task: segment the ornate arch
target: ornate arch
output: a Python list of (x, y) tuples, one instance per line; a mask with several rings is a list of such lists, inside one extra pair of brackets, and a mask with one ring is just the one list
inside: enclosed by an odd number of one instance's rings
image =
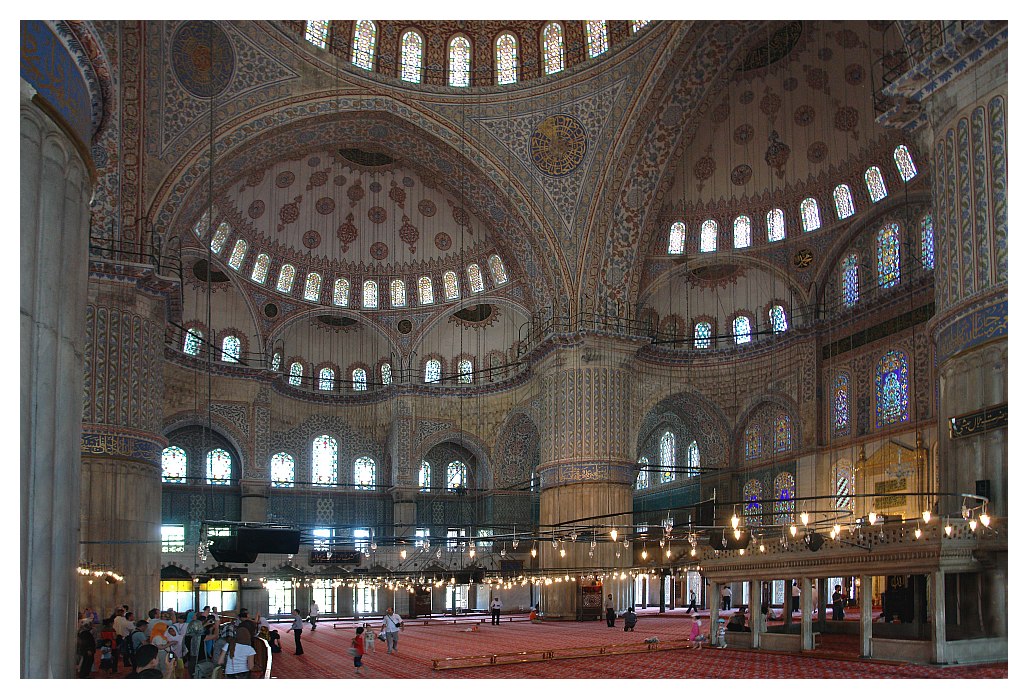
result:
[(465, 431), (451, 429), (444, 431), (433, 433), (415, 445), (413, 450), (415, 457), (411, 462), (420, 465), (431, 449), (445, 442), (451, 442), (465, 448), (476, 457), (476, 472), (479, 487), (490, 490), (493, 486), (492, 465), (488, 455), (490, 451), (483, 441), (474, 435)]

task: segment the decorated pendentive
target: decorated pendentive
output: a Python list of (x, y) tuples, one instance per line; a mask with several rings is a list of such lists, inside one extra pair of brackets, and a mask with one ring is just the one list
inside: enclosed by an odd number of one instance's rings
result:
[(563, 176), (572, 172), (583, 160), (586, 152), (587, 142), (583, 125), (575, 117), (565, 114), (558, 114), (546, 118), (537, 125), (530, 138), (530, 156), (533, 163), (542, 173), (553, 176)]
[(179, 26), (171, 40), (171, 61), (174, 74), (185, 90), (197, 97), (208, 98), (221, 94), (229, 85), (235, 66), (235, 55), (229, 36), (214, 21), (188, 21)]

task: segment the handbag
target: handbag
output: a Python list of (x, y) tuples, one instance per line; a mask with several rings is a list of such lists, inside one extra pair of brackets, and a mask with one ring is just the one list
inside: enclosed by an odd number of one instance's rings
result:
[(381, 631), (378, 635), (378, 639), (384, 641), (386, 640), (386, 633), (385, 631)]

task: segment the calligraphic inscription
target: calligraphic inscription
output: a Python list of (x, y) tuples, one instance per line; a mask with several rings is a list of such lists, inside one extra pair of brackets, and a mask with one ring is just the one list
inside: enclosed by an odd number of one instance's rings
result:
[(939, 333), (937, 344), (937, 358), (940, 363), (960, 352), (993, 339), (1006, 336), (1008, 332), (1008, 302), (1004, 300), (986, 308), (980, 309), (954, 322)]
[(163, 446), (151, 441), (130, 436), (106, 433), (82, 432), (80, 453), (84, 456), (98, 456), (128, 458), (154, 464), (160, 464)]
[(989, 407), (982, 410), (951, 418), (950, 423), (950, 435), (951, 439), (963, 438), (998, 428), (1005, 428), (1008, 423), (1008, 405), (1004, 404)]
[(187, 21), (177, 29), (171, 41), (171, 62), (176, 77), (185, 89), (195, 96), (207, 98), (218, 95), (228, 87), (235, 65), (234, 51), (229, 37), (214, 21)]
[(329, 551), (315, 550), (310, 552), (310, 565), (334, 565), (343, 566), (352, 565), (356, 566), (360, 564), (361, 556), (361, 552), (354, 550), (343, 550)]
[[(907, 478), (895, 478), (877, 482), (874, 487), (875, 493), (880, 494), (891, 493), (899, 491), (904, 491), (907, 487)], [(901, 495), (884, 495), (873, 499), (874, 507), (880, 509), (903, 506), (905, 502), (905, 496)]]
[(553, 465), (539, 469), (541, 489), (572, 483), (591, 482), (605, 482), (628, 483), (635, 481), (634, 466), (608, 463), (567, 463)]
[(547, 175), (560, 176), (569, 174), (581, 163), (585, 155), (587, 142), (583, 126), (576, 118), (565, 114), (559, 114), (547, 118), (540, 123), (530, 137), (530, 157), (538, 169)]
[(813, 261), (813, 253), (808, 247), (800, 250), (794, 255), (793, 262), (794, 266), (800, 269), (804, 269), (810, 266)]

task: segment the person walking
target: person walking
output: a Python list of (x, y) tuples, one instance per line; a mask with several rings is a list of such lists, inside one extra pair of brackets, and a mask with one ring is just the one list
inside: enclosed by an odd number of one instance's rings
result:
[(615, 605), (612, 594), (608, 594), (606, 599), (604, 602), (607, 626), (614, 629), (616, 616)]
[(386, 611), (381, 629), (386, 635), (386, 644), (387, 654), (391, 654), (397, 652), (397, 646), (399, 631), (403, 624), (401, 617), (393, 612), (393, 607), (388, 607)]
[(96, 642), (93, 632), (93, 626), (90, 618), (84, 617), (80, 623), (77, 642), (77, 653), (79, 660), (79, 665), (78, 678), (88, 678), (92, 670), (96, 652)]
[(490, 604), (491, 618), (491, 625), (499, 625), (500, 613), (502, 606), (497, 596), (493, 600)]
[(722, 610), (726, 611), (730, 610), (732, 605), (731, 602), (732, 593), (730, 585), (726, 583), (722, 588)]
[(687, 609), (686, 608), (686, 613), (697, 612), (696, 598), (696, 594), (694, 590), (690, 590), (689, 595), (689, 605)]
[(842, 621), (845, 617), (844, 609), (845, 603), (845, 595), (842, 591), (842, 585), (836, 584), (834, 590), (832, 597), (833, 621)]
[(362, 668), (363, 668), (362, 658), (365, 652), (365, 648), (364, 627), (358, 626), (355, 630), (355, 636), (352, 640), (351, 645), (351, 652), (353, 655), (353, 662), (356, 675), (360, 676), (364, 675)]
[(301, 638), (303, 627), (303, 622), (298, 609), (293, 609), (293, 619), (290, 631), (294, 633), (295, 645), (295, 655), (303, 655), (303, 650)]
[(791, 612), (794, 614), (800, 611), (800, 589), (797, 581), (793, 580), (792, 588), (791, 592), (792, 602)]
[(309, 620), (311, 624), (311, 631), (313, 632), (316, 628), (317, 623), (320, 610), (318, 604), (313, 600), (310, 606), (309, 616)]

